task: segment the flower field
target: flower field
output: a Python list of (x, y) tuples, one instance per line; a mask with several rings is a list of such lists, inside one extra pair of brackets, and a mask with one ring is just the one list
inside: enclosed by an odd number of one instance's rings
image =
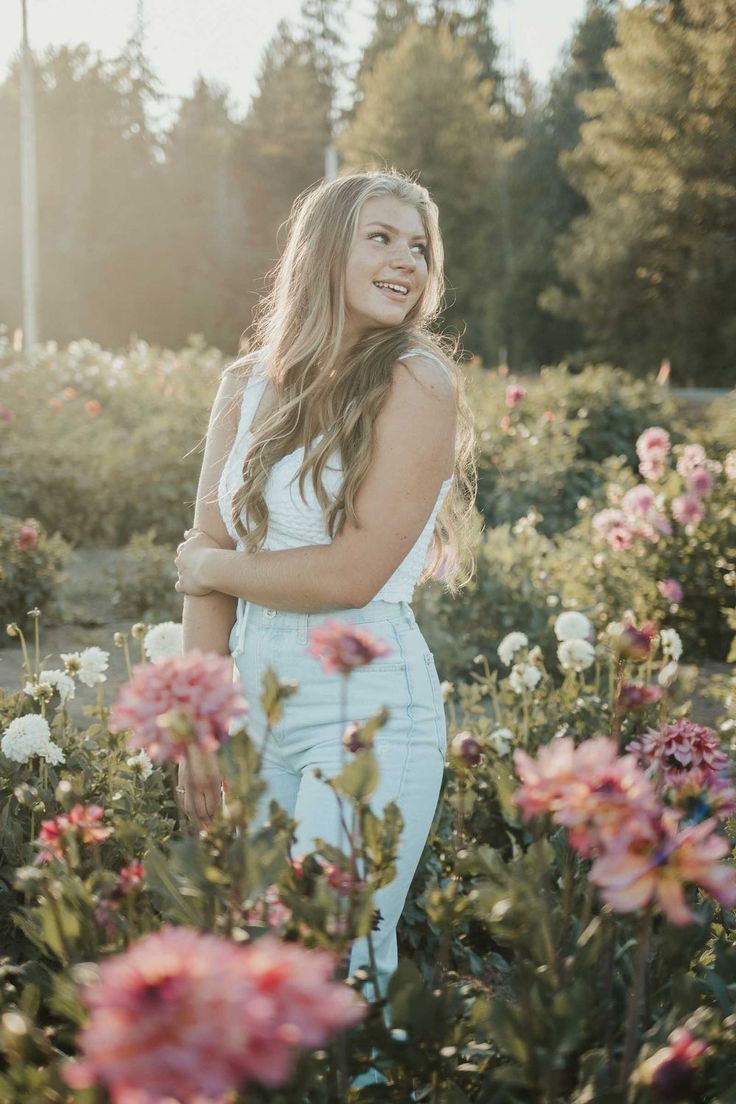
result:
[[(390, 879), (402, 828), (397, 808), (372, 809), (378, 768), (373, 749), (387, 718), (377, 700), (374, 719), (360, 726), (350, 717), (351, 672), (381, 654), (380, 642), (327, 619), (306, 645), (346, 687), (343, 770), (329, 782), (347, 827), (344, 847), (294, 854), (292, 822), (274, 803), (267, 826), (252, 827), (262, 785), (258, 750), (248, 735), (248, 704), (222, 657), (183, 653), (177, 616), (157, 616), (158, 584), (137, 569), (156, 548), (162, 565), (189, 515), (207, 404), (221, 359), (197, 345), (176, 354), (141, 346), (115, 357), (82, 343), (63, 351), (45, 346), (26, 365), (7, 344), (0, 351), (0, 455), (6, 513), (0, 521), (0, 601), (20, 676), (8, 682), (0, 665), (0, 935), (4, 954), (0, 988), (0, 1100), (13, 1104), (289, 1104), (413, 1100), (447, 1104), (643, 1104), (664, 1100), (736, 1104), (736, 863), (736, 610), (736, 455), (722, 407), (693, 428), (666, 393), (601, 366), (571, 377), (563, 365), (524, 382), (468, 367), (481, 447), (476, 580), (456, 600), (447, 599), (438, 578), (416, 594), (415, 613), (438, 662), (448, 719), (449, 744), (441, 805), (399, 929), (400, 963), (387, 995), (377, 999), (370, 970), (345, 977), (350, 942), (374, 929), (373, 893)], [(131, 543), (123, 613), (106, 642), (84, 643), (68, 611), (68, 633), (54, 606), (69, 549), (108, 545), (123, 553)], [(218, 747), (225, 779), (223, 807), (207, 830), (195, 831), (180, 816), (175, 793), (177, 762)], [(262, 702), (271, 727), (298, 686), (264, 679)], [(709, 679), (706, 721), (694, 677), (707, 662), (723, 672)], [(52, 442), (36, 463), (25, 440)], [(150, 480), (150, 455), (161, 458), (161, 480)]]

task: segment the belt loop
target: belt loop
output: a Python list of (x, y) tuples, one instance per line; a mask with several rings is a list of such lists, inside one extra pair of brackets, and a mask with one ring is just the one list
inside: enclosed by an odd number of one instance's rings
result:
[(235, 648), (232, 653), (233, 658), (243, 654), (245, 647), (245, 633), (250, 605), (240, 598), (238, 600), (237, 616), (238, 630)]
[(306, 645), (308, 640), (309, 625), (310, 615), (305, 613), (298, 616), (297, 629), (297, 640), (300, 645)]

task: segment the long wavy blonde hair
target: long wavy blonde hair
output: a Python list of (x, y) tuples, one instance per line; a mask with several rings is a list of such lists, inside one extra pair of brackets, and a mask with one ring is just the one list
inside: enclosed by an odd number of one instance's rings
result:
[[(376, 420), (389, 394), (395, 361), (411, 348), (422, 349), (440, 358), (453, 378), (457, 411), (454, 478), (436, 518), (432, 540), (420, 582), (436, 573), (452, 594), (472, 579), (475, 563), (469, 537), (477, 484), (474, 419), (465, 395), (465, 378), (455, 358), (458, 343), (431, 333), (429, 327), (440, 311), (444, 292), (444, 254), (436, 206), (425, 187), (394, 169), (346, 175), (316, 184), (296, 198), (289, 218), (287, 241), (280, 260), (269, 275), (273, 286), (259, 305), (249, 341), (249, 351), (226, 369), (247, 375), (259, 363), (276, 389), (277, 407), (254, 432), (243, 463), (242, 484), (233, 497), (232, 521), (248, 552), (262, 548), (268, 529), (268, 510), (264, 494), (269, 473), (277, 462), (304, 445), (305, 455), (298, 472), (301, 497), (309, 471), (330, 539), (334, 539), (348, 520), (359, 527), (354, 501), (371, 462)], [(412, 205), (420, 215), (426, 236), (428, 275), (424, 290), (401, 324), (367, 333), (345, 354), (339, 353), (346, 323), (345, 278), (349, 252), (356, 237), (362, 206), (369, 198), (389, 196)], [(329, 457), (337, 450), (345, 477), (335, 499), (326, 494), (321, 476)]]

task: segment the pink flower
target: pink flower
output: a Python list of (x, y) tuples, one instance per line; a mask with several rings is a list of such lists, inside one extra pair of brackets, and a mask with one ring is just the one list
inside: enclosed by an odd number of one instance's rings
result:
[(683, 601), (683, 589), (680, 583), (674, 578), (669, 578), (657, 582), (657, 588), (662, 596), (669, 602), (677, 604)]
[(653, 491), (645, 484), (638, 484), (625, 493), (622, 500), (622, 508), (626, 513), (640, 516), (646, 518), (654, 507), (655, 503), (655, 496)]
[(244, 1081), (257, 1081), (269, 1088), (282, 1087), (292, 1074), (298, 1048), (320, 1048), (332, 1033), (356, 1024), (367, 1009), (347, 986), (331, 981), (335, 961), (329, 953), (280, 942), (269, 934), (249, 945), (238, 945), (188, 928), (167, 926), (132, 945), (128, 951), (102, 961), (98, 980), (83, 991), (82, 998), (91, 1015), (79, 1038), (82, 1060), (65, 1067), (64, 1079), (73, 1089), (102, 1084), (110, 1094), (111, 1104), (224, 1104)]
[(620, 688), (617, 701), (623, 711), (632, 711), (661, 700), (662, 695), (662, 688), (629, 682), (623, 682)]
[(629, 743), (627, 750), (637, 753), (643, 768), (652, 768), (665, 784), (675, 784), (683, 773), (695, 768), (702, 767), (715, 777), (728, 769), (728, 757), (721, 748), (719, 738), (714, 730), (685, 719), (681, 718), (658, 729), (649, 728), (637, 739)]
[(674, 518), (682, 525), (693, 524), (698, 524), (703, 518), (705, 512), (701, 500), (693, 495), (686, 494), (677, 497), (672, 502), (672, 513)]
[(689, 495), (697, 497), (703, 497), (711, 492), (714, 486), (714, 477), (708, 469), (704, 468), (698, 468), (693, 470), (687, 475), (686, 480), (687, 491)]
[(527, 392), (521, 385), (512, 383), (507, 386), (505, 396), (505, 402), (508, 407), (511, 408), (515, 407), (526, 396)]
[(677, 461), (676, 468), (678, 474), (685, 478), (692, 472), (697, 469), (705, 467), (707, 463), (707, 456), (705, 450), (702, 445), (695, 443), (686, 445), (683, 449)]
[(669, 434), (662, 427), (654, 426), (644, 430), (637, 440), (635, 445), (637, 454), (640, 460), (653, 456), (664, 457), (669, 453), (671, 447)]
[(385, 642), (373, 636), (365, 630), (348, 623), (335, 620), (327, 620), (316, 626), (309, 634), (308, 652), (320, 661), (323, 669), (326, 673), (338, 673), (347, 676), (354, 668), (368, 664), (376, 658), (390, 654), (391, 650)]
[(628, 623), (624, 625), (621, 632), (613, 640), (614, 647), (619, 655), (637, 663), (645, 661), (651, 655), (653, 642), (657, 634), (656, 626), (648, 622), (639, 629)]
[(122, 686), (118, 699), (110, 711), (110, 732), (119, 732), (131, 729), (128, 745), (131, 749), (144, 748), (153, 762), (182, 761), (191, 745), (203, 752), (214, 751), (228, 739), (230, 723), (249, 709), (238, 684), (233, 682), (230, 660), (220, 655), (192, 650), (156, 662), (135, 665), (130, 682)]
[(11, 410), (6, 406), (4, 404), (0, 404), (0, 421), (5, 421), (3, 422), (9, 423), (13, 421), (15, 416)]
[(76, 804), (68, 814), (61, 814), (51, 819), (42, 821), (40, 827), (38, 841), (45, 845), (35, 860), (36, 864), (49, 861), (54, 857), (63, 858), (65, 853), (64, 846), (66, 838), (74, 836), (80, 844), (88, 847), (105, 840), (112, 834), (112, 828), (99, 825), (105, 813), (101, 806)]
[(655, 482), (661, 480), (664, 476), (667, 469), (664, 455), (653, 453), (640, 460), (639, 467), (639, 471), (643, 478)]
[(39, 536), (39, 532), (37, 527), (33, 525), (22, 525), (17, 532), (15, 539), (15, 546), (18, 551), (27, 551), (35, 548), (38, 543)]
[(613, 549), (617, 551), (625, 551), (631, 548), (633, 541), (633, 535), (630, 529), (624, 525), (614, 525), (608, 531), (606, 535), (606, 540)]
[(667, 1045), (659, 1049), (639, 1067), (639, 1076), (642, 1084), (652, 1087), (661, 1099), (670, 1100), (680, 1100), (691, 1099), (693, 1095), (695, 1069), (699, 1060), (709, 1049), (708, 1044), (702, 1040), (695, 1040), (688, 1028), (679, 1027), (670, 1034)]
[(688, 883), (699, 886), (726, 907), (736, 904), (736, 869), (718, 862), (730, 853), (731, 847), (727, 839), (716, 832), (716, 822), (713, 818), (680, 830), (677, 813), (665, 808), (658, 822), (651, 823), (649, 831), (637, 836), (623, 836), (619, 846), (611, 846), (594, 864), (589, 875), (592, 882), (600, 888), (603, 900), (619, 912), (632, 912), (656, 901), (671, 922), (682, 926), (698, 919), (685, 902), (683, 887)]
[(244, 917), (246, 923), (250, 926), (256, 926), (267, 927), (273, 930), (281, 930), (292, 917), (292, 910), (281, 901), (277, 885), (270, 885), (264, 892), (259, 903), (250, 910)]
[(509, 432), (511, 428), (512, 424), (511, 419), (509, 415), (505, 415), (501, 418), (500, 425), (501, 429), (505, 432)]
[(605, 536), (611, 527), (624, 523), (624, 514), (620, 509), (612, 508), (606, 508), (593, 515), (592, 520), (592, 525), (598, 534)]

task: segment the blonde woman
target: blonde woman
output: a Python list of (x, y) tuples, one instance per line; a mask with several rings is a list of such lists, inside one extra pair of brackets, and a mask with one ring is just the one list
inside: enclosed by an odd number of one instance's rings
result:
[[(341, 834), (334, 795), (314, 773), (333, 776), (342, 766), (341, 677), (326, 673), (306, 649), (310, 631), (329, 616), (365, 630), (388, 646), (390, 653), (355, 671), (348, 682), (347, 719), (362, 722), (386, 704), (391, 717), (374, 742), (382, 778), (371, 804), (379, 815), (388, 800), (398, 803), (404, 822), (395, 879), (375, 895), (382, 919), (373, 940), (381, 988), (397, 966), (396, 926), (435, 814), (443, 773), (446, 733), (443, 700), (433, 659), (409, 605), (416, 583), (438, 571), (452, 593), (471, 576), (473, 563), (466, 541), (475, 493), (475, 444), (461, 371), (429, 331), (444, 294), (443, 253), (436, 207), (426, 189), (399, 172), (351, 174), (320, 184), (297, 198), (290, 219), (287, 243), (256, 325), (252, 349), (225, 372), (212, 411), (196, 504), (194, 525), (177, 551), (178, 589), (187, 595), (184, 610), (184, 645), (232, 655), (250, 705), (249, 732), (263, 746), (266, 722), (258, 702), (265, 668), (300, 684), (264, 747), (263, 772), (268, 788), (259, 820), (264, 821), (272, 797), (298, 822), (295, 854), (313, 850), (317, 836), (338, 843)], [(220, 799), (220, 779), (214, 759), (194, 771), (180, 767), (179, 794), (185, 813), (199, 825), (211, 818)], [(350, 970), (369, 964), (365, 939), (353, 943)]]

